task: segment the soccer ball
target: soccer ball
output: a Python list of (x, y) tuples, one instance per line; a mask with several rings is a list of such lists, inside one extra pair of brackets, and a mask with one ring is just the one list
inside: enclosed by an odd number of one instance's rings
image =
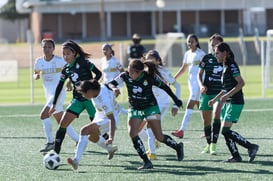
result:
[(53, 150), (52, 150), (46, 154), (43, 159), (43, 163), (45, 167), (46, 168), (52, 170), (54, 170), (58, 168), (61, 162), (61, 160), (58, 154)]

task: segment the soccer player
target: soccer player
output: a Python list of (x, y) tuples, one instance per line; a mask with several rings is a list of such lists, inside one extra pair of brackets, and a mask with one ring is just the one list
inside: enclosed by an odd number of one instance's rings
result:
[[(129, 62), (128, 71), (122, 73), (112, 81), (108, 83), (109, 86), (114, 88), (121, 84), (125, 82), (127, 89), (129, 102), (128, 125), (128, 131), (133, 143), (134, 147), (144, 163), (139, 169), (149, 169), (153, 168), (153, 164), (148, 158), (142, 141), (138, 135), (139, 129), (142, 122), (145, 118), (147, 121), (147, 123), (152, 130), (157, 140), (164, 143), (168, 146), (176, 150), (177, 156), (177, 160), (179, 161), (183, 160), (184, 154), (183, 147), (183, 143), (178, 143), (169, 136), (162, 133), (160, 118), (160, 111), (155, 97), (152, 90), (152, 86), (157, 86), (162, 89), (166, 91), (173, 100), (178, 107), (182, 106), (182, 101), (178, 99), (169, 87), (159, 78), (157, 74), (157, 70), (155, 64), (150, 61), (143, 63), (140, 59), (135, 59)], [(145, 66), (147, 66), (148, 70), (144, 70)]]
[[(103, 75), (103, 82), (106, 83), (110, 82), (112, 80), (122, 72), (124, 72), (124, 69), (120, 63), (114, 55), (115, 55), (114, 50), (113, 50), (111, 45), (107, 43), (106, 43), (102, 45), (102, 51), (104, 55), (104, 56), (101, 60), (101, 68)], [(121, 107), (122, 106), (118, 104), (119, 113), (120, 112), (124, 114), (127, 114), (128, 112), (127, 110)], [(120, 87), (121, 88), (123, 85), (120, 86)]]
[[(214, 49), (217, 43), (223, 42), (222, 36), (218, 34), (215, 34), (210, 37), (209, 42), (213, 52), (208, 54), (203, 57), (199, 66), (198, 80), (201, 93), (199, 110), (201, 111), (201, 115), (203, 120), (205, 137), (207, 142), (207, 146), (203, 149), (202, 153), (209, 153), (212, 155), (216, 155), (216, 145), (219, 135), (221, 124), (220, 116), (222, 104), (218, 101), (213, 107), (208, 107), (208, 101), (215, 97), (222, 89), (221, 78), (223, 68), (221, 63), (218, 63), (214, 53)], [(213, 118), (213, 123), (211, 122)]]
[(243, 79), (240, 74), (240, 70), (238, 65), (235, 60), (234, 54), (227, 43), (222, 42), (222, 43), (216, 45), (215, 50), (215, 54), (218, 62), (223, 64), (223, 73), (221, 78), (223, 87), (223, 89), (215, 98), (211, 99), (208, 103), (209, 106), (213, 106), (214, 103), (219, 100), (223, 103), (223, 105), (221, 117), (223, 121), (222, 128), (222, 133), (226, 141), (226, 144), (232, 156), (232, 157), (227, 160), (227, 162), (239, 162), (243, 161), (237, 148), (236, 143), (242, 146), (248, 150), (249, 160), (247, 161), (251, 162), (255, 159), (259, 146), (251, 143), (245, 138), (235, 131), (231, 130), (232, 125), (238, 122), (241, 113), (244, 106), (244, 98), (242, 89), (245, 84)]
[(89, 115), (90, 120), (92, 121), (94, 117), (95, 113), (95, 109), (91, 101), (91, 100), (85, 98), (76, 90), (76, 86), (79, 86), (81, 81), (93, 79), (92, 73), (96, 74), (95, 75), (94, 79), (98, 80), (101, 78), (102, 74), (100, 70), (91, 62), (88, 59), (91, 55), (85, 52), (84, 52), (82, 48), (75, 42), (70, 39), (62, 44), (62, 50), (64, 59), (67, 63), (62, 70), (60, 79), (55, 92), (53, 103), (49, 111), (49, 114), (52, 114), (55, 110), (57, 102), (65, 81), (69, 78), (73, 86), (73, 98), (71, 102), (68, 106), (60, 122), (59, 127), (56, 133), (54, 151), (59, 154), (60, 152), (62, 143), (65, 137), (66, 129), (74, 119), (80, 115), (82, 111), (86, 109)]
[[(46, 99), (46, 103), (40, 113), (40, 118), (42, 121), (44, 132), (47, 139), (47, 143), (45, 144), (45, 148), (41, 149), (40, 152), (47, 152), (54, 149), (54, 137), (52, 131), (52, 124), (50, 116), (48, 112), (53, 102), (54, 95), (61, 73), (62, 69), (66, 63), (61, 57), (54, 55), (55, 45), (54, 40), (50, 39), (43, 39), (41, 42), (42, 52), (43, 50), (43, 56), (36, 59), (34, 65), (34, 74), (33, 76), (36, 81), (42, 78), (43, 86)], [(66, 94), (63, 88), (60, 93), (60, 97), (56, 104), (56, 109), (53, 115), (57, 122), (59, 123), (63, 114), (63, 106), (65, 99)], [(72, 126), (68, 126), (67, 130), (67, 134), (76, 142), (78, 141), (78, 134), (74, 130)]]
[[(114, 154), (117, 150), (117, 146), (112, 146), (114, 138), (115, 132), (116, 127), (119, 120), (118, 111), (117, 113), (116, 106), (115, 97), (113, 91), (104, 85), (100, 85), (96, 79), (91, 79), (93, 80), (88, 80), (82, 81), (77, 90), (87, 99), (91, 99), (96, 109), (97, 109), (94, 120), (90, 123), (81, 128), (80, 138), (77, 147), (74, 158), (68, 158), (67, 160), (68, 164), (70, 164), (74, 170), (77, 170), (80, 162), (81, 157), (88, 143), (88, 136), (89, 140), (97, 144), (108, 151), (108, 158), (109, 160), (113, 158)], [(102, 135), (109, 132), (109, 137), (106, 141)]]
[[(145, 60), (149, 60), (153, 62), (158, 70), (160, 78), (167, 84), (169, 85), (173, 85), (175, 89), (175, 95), (180, 99), (181, 90), (180, 85), (167, 69), (163, 66), (163, 63), (161, 58), (159, 54), (156, 50), (149, 50), (145, 56)], [(168, 94), (163, 90), (156, 86), (152, 87), (153, 92), (158, 104), (161, 114), (161, 121), (163, 120), (169, 109), (170, 101), (168, 98)], [(147, 129), (142, 129), (139, 135), (143, 134), (144, 131), (147, 135), (148, 141), (148, 146), (149, 150), (147, 150), (147, 155), (150, 160), (152, 160), (156, 159), (156, 147), (160, 144), (156, 142), (156, 141), (152, 131), (150, 127), (147, 127)], [(174, 116), (176, 115), (178, 111), (178, 107), (174, 104), (172, 107), (172, 115)]]
[(171, 132), (171, 134), (179, 138), (183, 138), (184, 137), (184, 133), (192, 115), (195, 104), (199, 108), (200, 90), (198, 82), (198, 74), (199, 66), (200, 62), (205, 54), (205, 52), (200, 48), (199, 41), (197, 36), (193, 34), (189, 34), (187, 37), (187, 44), (189, 48), (189, 50), (184, 54), (183, 63), (181, 67), (178, 71), (174, 76), (176, 79), (186, 71), (189, 66), (188, 75), (188, 87), (190, 91), (190, 96), (189, 96), (184, 116), (179, 129)]

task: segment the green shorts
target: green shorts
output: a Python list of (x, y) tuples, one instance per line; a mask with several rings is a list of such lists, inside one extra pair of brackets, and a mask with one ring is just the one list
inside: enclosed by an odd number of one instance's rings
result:
[(223, 105), (221, 112), (221, 120), (228, 122), (237, 123), (239, 119), (241, 113), (244, 106), (244, 104), (233, 104), (227, 103)]
[(201, 94), (200, 99), (200, 103), (199, 110), (203, 111), (208, 110), (213, 110), (213, 106), (211, 107), (208, 106), (208, 102), (216, 96), (216, 93), (215, 95), (211, 95)]
[(80, 101), (76, 99), (72, 99), (71, 103), (68, 106), (66, 110), (66, 111), (71, 113), (77, 116), (78, 118), (79, 116), (83, 111), (83, 110), (87, 109), (86, 110), (88, 113), (90, 119), (92, 120), (94, 118), (95, 114), (96, 111), (94, 106), (91, 100)]
[(129, 109), (128, 115), (128, 119), (135, 118), (143, 120), (151, 115), (158, 114), (160, 114), (160, 110), (158, 106), (159, 105), (154, 105), (156, 106), (151, 106), (143, 110)]

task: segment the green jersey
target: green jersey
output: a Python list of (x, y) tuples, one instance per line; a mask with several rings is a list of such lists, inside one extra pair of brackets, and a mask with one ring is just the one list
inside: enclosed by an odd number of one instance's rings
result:
[[(157, 105), (157, 102), (152, 90), (152, 86), (156, 86), (162, 89), (168, 93), (170, 97), (171, 96), (175, 103), (179, 102), (178, 98), (175, 95), (167, 85), (157, 76), (150, 76), (144, 71), (140, 76), (138, 79), (134, 80), (130, 77), (128, 72), (124, 72), (119, 75), (119, 76), (109, 83), (115, 86), (117, 86), (123, 82), (125, 82), (127, 89), (130, 108), (138, 110), (143, 110), (151, 106)], [(182, 105), (177, 105), (180, 106)]]
[[(234, 62), (232, 62), (225, 66), (223, 72), (222, 76), (222, 80), (221, 80), (225, 91), (227, 92), (234, 88), (237, 84), (237, 80), (236, 82), (235, 77), (240, 75), (240, 71), (239, 67), (236, 62), (232, 61)], [(244, 98), (242, 89), (230, 97), (227, 101), (228, 102), (229, 102), (232, 104), (244, 104)]]
[(223, 67), (221, 63), (218, 63), (217, 59), (216, 58), (213, 54), (208, 54), (204, 56), (199, 65), (199, 68), (203, 70), (204, 70), (203, 84), (207, 87), (207, 91), (206, 94), (209, 95), (213, 95), (217, 94), (222, 90), (221, 77), (223, 69)]

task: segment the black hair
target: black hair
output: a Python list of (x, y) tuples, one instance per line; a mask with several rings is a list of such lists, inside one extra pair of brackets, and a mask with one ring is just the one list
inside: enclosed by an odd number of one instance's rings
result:
[(223, 42), (222, 42), (218, 44), (217, 43), (216, 47), (218, 50), (218, 51), (222, 52), (226, 51), (227, 53), (227, 58), (225, 64), (225, 65), (235, 62), (235, 59), (234, 54), (231, 49), (229, 45), (227, 43)]
[(88, 58), (92, 55), (91, 54), (84, 52), (84, 51), (77, 43), (72, 40), (68, 40), (62, 44), (64, 50), (64, 48), (69, 48), (71, 51), (76, 53), (76, 56), (79, 56), (81, 58)]
[(55, 48), (55, 43), (53, 39), (44, 39), (41, 41), (41, 45), (42, 47), (47, 43), (51, 43), (53, 47), (54, 50)]
[(159, 51), (153, 50), (149, 50), (151, 51), (148, 51), (146, 55), (154, 57), (156, 60), (160, 62), (159, 65), (163, 66), (162, 60), (158, 52)]
[(93, 79), (89, 80), (85, 80), (81, 81), (80, 85), (77, 87), (77, 91), (84, 93), (85, 93), (89, 90), (91, 89), (92, 90), (98, 90), (100, 89), (100, 85), (98, 81), (96, 79)]
[(139, 71), (143, 71), (145, 68), (146, 65), (147, 69), (145, 71), (147, 72), (148, 76), (153, 77), (156, 75), (159, 75), (157, 76), (161, 77), (161, 74), (159, 72), (155, 63), (149, 60), (143, 62), (139, 59), (135, 59), (131, 60), (129, 65), (134, 69)]
[(199, 43), (199, 39), (198, 39), (197, 35), (193, 34), (189, 34), (187, 38), (187, 40), (191, 38), (195, 39), (195, 40), (197, 43), (196, 47), (197, 46), (199, 48), (201, 48)]

